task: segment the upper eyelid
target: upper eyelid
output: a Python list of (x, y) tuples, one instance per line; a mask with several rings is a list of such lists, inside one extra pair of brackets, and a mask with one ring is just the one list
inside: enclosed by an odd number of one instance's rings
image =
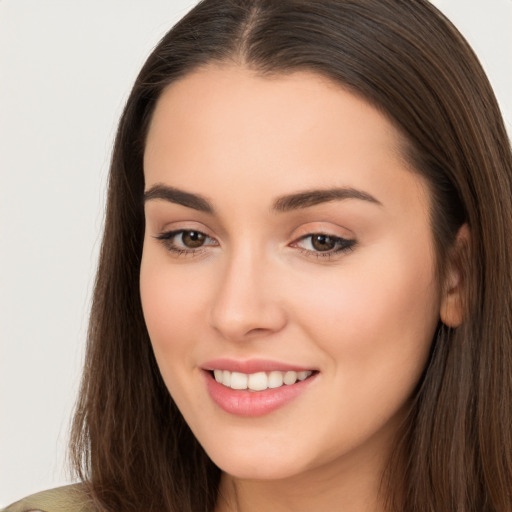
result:
[(179, 228), (177, 229), (169, 229), (160, 231), (155, 237), (159, 239), (164, 239), (164, 237), (172, 238), (180, 234), (188, 232), (197, 232), (203, 234), (207, 239), (214, 240), (218, 243), (217, 239), (204, 231), (204, 230), (192, 228)]
[(154, 231), (159, 235), (171, 233), (183, 232), (190, 231), (195, 231), (200, 232), (207, 236), (211, 238), (217, 238), (212, 234), (212, 230), (208, 228), (203, 224), (199, 222), (193, 221), (177, 221), (171, 222), (161, 223), (162, 228), (154, 227)]
[(298, 240), (309, 237), (315, 235), (324, 235), (332, 238), (346, 240), (352, 240), (355, 238), (353, 235), (343, 234), (336, 233), (331, 230), (325, 229), (326, 230), (320, 229), (315, 230), (310, 230), (306, 232), (295, 237), (296, 240)]
[[(322, 234), (334, 238), (346, 240), (352, 240), (356, 237), (351, 233), (340, 233), (333, 229), (318, 227), (320, 228), (305, 228), (307, 229), (298, 228), (294, 229), (292, 233), (287, 237), (292, 241), (290, 243), (310, 236)], [(171, 227), (166, 226), (165, 228), (155, 230), (156, 236), (160, 236), (173, 233), (174, 234), (182, 232), (197, 231), (212, 239), (216, 239), (219, 237), (212, 234), (208, 228), (201, 226), (197, 227), (192, 225), (185, 226)], [(297, 231), (303, 231), (298, 233)]]
[(327, 223), (330, 226), (325, 226), (326, 222), (314, 222), (305, 224), (293, 230), (290, 237), (296, 240), (309, 236), (317, 234), (321, 234), (340, 239), (351, 240), (356, 238), (355, 234), (350, 230), (337, 224)]
[[(353, 232), (347, 228), (338, 224), (334, 224), (330, 221), (322, 220), (304, 223), (294, 229), (285, 237), (288, 238), (287, 246), (311, 236), (320, 234), (328, 236), (332, 238), (349, 241), (357, 238)], [(218, 235), (202, 223), (189, 219), (191, 220), (180, 220), (166, 223), (159, 229), (155, 229), (156, 234), (155, 238), (159, 238), (167, 234), (176, 234), (184, 232), (195, 231), (200, 232), (210, 239), (215, 240), (221, 246), (221, 241)]]
[(313, 232), (299, 237), (292, 241), (289, 245), (295, 244), (301, 241), (309, 238), (316, 235), (323, 235), (328, 237), (336, 241), (339, 241), (349, 243), (354, 246), (357, 242), (355, 238), (336, 235), (331, 234), (324, 232), (319, 231), (317, 232)]

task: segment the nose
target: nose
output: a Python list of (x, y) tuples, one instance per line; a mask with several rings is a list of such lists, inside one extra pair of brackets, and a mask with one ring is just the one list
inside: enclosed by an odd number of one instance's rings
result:
[(224, 266), (218, 277), (217, 285), (211, 305), (210, 314), (210, 324), (223, 338), (233, 341), (241, 341), (258, 336), (265, 336), (280, 331), (287, 324), (287, 317), (284, 305), (280, 299), (283, 295), (275, 273), (277, 269), (272, 269), (272, 264), (248, 248), (246, 248), (223, 262)]

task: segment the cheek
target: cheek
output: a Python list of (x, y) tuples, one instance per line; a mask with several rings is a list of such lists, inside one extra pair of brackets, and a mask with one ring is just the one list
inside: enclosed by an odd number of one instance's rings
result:
[(388, 250), (381, 246), (376, 254), (369, 251), (359, 259), (355, 253), (336, 271), (337, 275), (318, 276), (307, 286), (308, 294), (297, 292), (300, 309), (296, 314), (309, 334), (325, 351), (336, 365), (343, 367), (343, 375), (375, 382), (380, 378), (388, 380), (394, 376), (412, 380), (421, 373), (427, 358), (434, 332), (438, 322), (439, 300), (432, 262), (428, 245), (410, 248), (395, 245), (390, 246)]
[(140, 287), (141, 299), (144, 317), (155, 355), (164, 379), (173, 372), (189, 366), (188, 361), (192, 361), (191, 342), (195, 336), (195, 328), (198, 324), (196, 319), (200, 318), (205, 298), (200, 287), (192, 285), (189, 273), (185, 272), (186, 265), (171, 265), (162, 258), (147, 251), (143, 254), (140, 278)]

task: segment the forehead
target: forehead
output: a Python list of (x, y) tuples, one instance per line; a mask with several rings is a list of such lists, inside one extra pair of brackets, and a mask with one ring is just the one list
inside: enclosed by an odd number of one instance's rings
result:
[[(249, 133), (253, 136), (260, 130), (267, 131), (270, 123), (279, 121), (287, 129), (277, 141), (284, 142), (286, 134), (292, 137), (306, 130), (319, 127), (320, 119), (326, 131), (336, 127), (336, 134), (342, 135), (342, 124), (332, 121), (340, 121), (353, 132), (358, 127), (362, 128), (369, 142), (382, 143), (398, 150), (405, 140), (384, 115), (371, 106), (368, 102), (322, 75), (306, 71), (297, 71), (292, 73), (263, 75), (256, 71), (242, 66), (215, 64), (210, 64), (192, 72), (165, 88), (158, 101), (150, 127), (150, 137), (160, 128), (166, 129), (178, 122), (181, 128), (193, 127), (196, 134), (200, 124), (205, 128), (216, 126), (224, 131), (231, 126), (236, 127), (237, 139)], [(371, 141), (373, 133), (379, 136)], [(343, 119), (338, 118), (343, 112)], [(339, 144), (343, 137), (338, 137)], [(208, 126), (207, 121), (213, 122)]]
[[(416, 173), (410, 173), (403, 155), (404, 139), (388, 118), (367, 102), (329, 79), (311, 72), (299, 72), (283, 75), (262, 76), (252, 70), (237, 66), (210, 65), (187, 75), (164, 90), (157, 104), (149, 130), (144, 158), (146, 186), (162, 182), (188, 189), (192, 188), (206, 195), (221, 180), (240, 195), (246, 191), (251, 196), (258, 190), (266, 191), (270, 197), (289, 192), (290, 185), (301, 189), (335, 186), (353, 186), (359, 188), (404, 187), (403, 194), (410, 194), (411, 178), (416, 187), (423, 184)], [(403, 179), (407, 172), (408, 180)]]

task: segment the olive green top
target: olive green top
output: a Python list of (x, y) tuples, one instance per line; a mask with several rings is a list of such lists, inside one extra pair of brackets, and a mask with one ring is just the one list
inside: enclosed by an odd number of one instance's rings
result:
[(1, 512), (94, 512), (94, 508), (88, 499), (83, 484), (74, 484), (45, 491), (29, 496), (15, 503), (0, 511)]

